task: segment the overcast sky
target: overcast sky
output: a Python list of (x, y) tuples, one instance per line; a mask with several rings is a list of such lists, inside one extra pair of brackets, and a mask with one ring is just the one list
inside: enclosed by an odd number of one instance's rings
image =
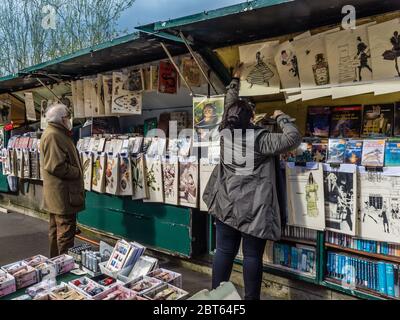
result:
[(133, 6), (122, 15), (119, 23), (120, 29), (128, 29), (131, 33), (136, 26), (154, 22), (177, 18), (201, 12), (220, 8), (244, 2), (247, 0), (136, 0)]

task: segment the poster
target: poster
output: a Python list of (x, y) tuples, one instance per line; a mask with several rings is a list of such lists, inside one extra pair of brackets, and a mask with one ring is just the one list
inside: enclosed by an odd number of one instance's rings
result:
[(196, 208), (198, 207), (198, 172), (199, 170), (197, 160), (189, 158), (185, 160), (181, 159), (179, 165), (179, 205), (184, 206)]
[(382, 140), (363, 140), (362, 158), (361, 162), (362, 166), (378, 167), (382, 167), (384, 165), (384, 161), (385, 145), (386, 141), (382, 139)]
[(134, 87), (130, 81), (129, 76), (123, 73), (119, 72), (120, 73), (115, 72), (113, 73), (112, 106), (112, 113), (133, 114), (142, 114), (142, 96), (141, 92), (137, 91), (131, 91), (130, 89)]
[(95, 114), (101, 116), (105, 115), (104, 95), (103, 94), (104, 90), (103, 85), (103, 80), (101, 75), (99, 74), (95, 80), (94, 78), (94, 92), (96, 96), (95, 98), (96, 103), (95, 108)]
[(112, 106), (113, 82), (113, 77), (110, 75), (102, 75), (103, 87), (103, 98), (105, 109), (105, 115), (110, 115), (112, 114), (111, 110)]
[(178, 74), (175, 68), (170, 62), (166, 61), (161, 61), (159, 67), (159, 77), (158, 82), (159, 80), (158, 89), (159, 93), (173, 94), (177, 94), (178, 80)]
[(155, 66), (154, 65), (150, 66), (150, 90), (153, 91), (158, 91), (159, 79), (159, 66)]
[(126, 87), (125, 89), (132, 92), (139, 92), (144, 90), (145, 88), (145, 82), (143, 69), (139, 68), (140, 69), (135, 69), (128, 71), (127, 82)]
[(297, 54), (301, 88), (308, 88), (318, 86), (326, 85), (330, 84), (330, 76), (329, 72), (328, 61), (324, 39), (325, 35), (319, 34), (292, 42)]
[(286, 181), (288, 201), (288, 224), (294, 226), (303, 227), (315, 230), (324, 230), (325, 226), (324, 197), (324, 188), (322, 164), (316, 163), (305, 167), (295, 166), (294, 163), (286, 163)]
[(400, 17), (386, 22), (381, 23), (368, 27), (368, 33), (371, 50), (371, 55), (373, 74), (373, 79), (376, 80), (400, 77), (399, 56), (400, 58)]
[(167, 204), (178, 205), (179, 201), (178, 197), (179, 177), (179, 165), (178, 158), (171, 158), (169, 159), (163, 159), (162, 167), (163, 171), (164, 195), (164, 202)]
[(115, 195), (118, 193), (119, 176), (119, 156), (117, 155), (109, 155), (108, 157), (107, 155), (106, 172), (106, 193), (110, 194)]
[(163, 178), (162, 168), (162, 164), (160, 160), (154, 158), (146, 157), (145, 161), (146, 175), (146, 179), (149, 195), (148, 200), (144, 200), (144, 202), (150, 202), (163, 203), (164, 201)]
[(202, 75), (200, 69), (197, 64), (195, 60), (191, 57), (184, 57), (182, 60), (181, 64), (182, 74), (186, 81), (189, 85), (191, 87), (200, 87), (202, 83)]
[(392, 168), (386, 170), (381, 174), (373, 174), (366, 172), (360, 168), (360, 237), (378, 241), (387, 242), (400, 243), (400, 177), (396, 171), (393, 176), (389, 174)]
[(200, 179), (199, 177), (200, 183), (200, 210), (203, 211), (208, 211), (208, 208), (206, 204), (203, 200), (203, 196), (205, 189), (212, 174), (216, 166), (216, 164), (210, 163), (209, 159), (200, 159)]
[(132, 199), (135, 200), (145, 199), (148, 198), (148, 190), (147, 183), (145, 177), (146, 176), (144, 158), (143, 154), (138, 156), (131, 156), (131, 160), (132, 186), (132, 195), (133, 193)]
[(82, 160), (83, 176), (85, 190), (90, 191), (91, 191), (92, 181), (92, 166), (93, 162), (92, 154), (88, 152), (84, 152), (80, 155), (82, 156)]
[(295, 88), (300, 86), (300, 81), (298, 63), (297, 55), (291, 41), (287, 41), (279, 45), (275, 57), (275, 62), (279, 75), (282, 86), (283, 89), (290, 88)]
[(393, 132), (394, 124), (394, 104), (376, 104), (374, 105), (364, 105), (362, 135), (366, 137), (384, 137), (391, 136)]
[(84, 109), (85, 117), (92, 117), (94, 113), (93, 112), (93, 107), (94, 101), (92, 101), (93, 97), (93, 90), (94, 90), (93, 86), (94, 84), (92, 79), (84, 79), (83, 82), (84, 105)]
[(221, 123), (224, 110), (225, 97), (212, 97), (208, 98), (204, 97), (194, 97), (193, 100), (194, 129), (197, 135), (196, 141), (198, 141), (197, 146), (205, 146), (211, 144), (219, 144), (220, 138), (219, 131), (219, 127)]
[(326, 47), (329, 64), (330, 84), (353, 83), (363, 81), (368, 81), (372, 80), (373, 71), (371, 65), (371, 53), (367, 30), (368, 26), (366, 25), (361, 25), (354, 29), (343, 30), (325, 36)]
[(106, 159), (106, 155), (104, 154), (95, 154), (93, 158), (93, 163), (92, 184), (92, 190), (96, 192), (103, 193), (105, 193), (105, 187)]
[(35, 107), (33, 93), (31, 92), (26, 92), (24, 93), (25, 99), (26, 117), (28, 121), (35, 121), (37, 120)]
[(267, 42), (243, 46), (239, 47), (240, 62), (244, 63), (243, 72), (241, 78), (240, 96), (255, 96), (260, 95), (275, 94), (280, 92), (280, 81), (277, 69), (275, 63), (275, 55), (277, 51), (277, 41)]
[(132, 170), (131, 165), (130, 158), (129, 154), (124, 156), (120, 156), (119, 171), (119, 193), (117, 193), (121, 196), (132, 196), (133, 194), (132, 181)]
[(331, 109), (330, 138), (354, 138), (360, 136), (360, 130), (362, 122), (362, 105), (358, 106), (352, 106), (334, 107)]
[(340, 168), (334, 169), (329, 165), (324, 164), (324, 192), (325, 206), (326, 228), (333, 231), (354, 236), (356, 232), (357, 202), (357, 166), (349, 164), (340, 165)]

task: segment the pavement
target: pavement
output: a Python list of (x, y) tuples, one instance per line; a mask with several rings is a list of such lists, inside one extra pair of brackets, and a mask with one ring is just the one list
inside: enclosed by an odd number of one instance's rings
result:
[[(46, 221), (17, 213), (10, 213), (6, 214), (0, 213), (0, 266), (24, 259), (39, 254), (49, 257), (48, 240), (48, 224)], [(211, 276), (207, 274), (198, 272), (188, 269), (183, 266), (173, 257), (164, 256), (160, 261), (160, 266), (164, 268), (169, 269), (182, 274), (183, 282), (183, 289), (187, 291), (192, 295), (204, 289), (211, 290)], [(243, 298), (243, 288), (236, 286), (239, 293)], [(262, 295), (261, 300), (269, 300), (273, 298)], [(76, 246), (81, 243), (80, 239), (75, 241)]]

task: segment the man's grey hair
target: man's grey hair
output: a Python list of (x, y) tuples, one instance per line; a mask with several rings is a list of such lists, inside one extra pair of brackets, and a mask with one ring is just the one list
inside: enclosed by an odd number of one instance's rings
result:
[(69, 116), (69, 112), (68, 107), (63, 104), (59, 103), (58, 103), (50, 105), (46, 113), (46, 118), (48, 122), (62, 124), (63, 122), (63, 117)]

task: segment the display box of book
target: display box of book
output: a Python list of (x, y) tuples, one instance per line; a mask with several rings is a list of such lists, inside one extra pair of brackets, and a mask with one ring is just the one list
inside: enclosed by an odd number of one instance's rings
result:
[(48, 294), (48, 293), (52, 288), (56, 287), (57, 283), (55, 279), (56, 278), (52, 279), (48, 279), (31, 286), (26, 290), (26, 294), (27, 294), (33, 299), (42, 295)]
[(39, 279), (38, 280), (38, 275), (36, 269), (28, 265), (25, 262), (21, 261), (19, 262), (13, 263), (2, 267), (3, 271), (7, 272), (15, 278), (16, 286), (16, 290), (30, 286), (37, 283)]
[(75, 265), (74, 258), (66, 254), (50, 259), (51, 263), (52, 262), (56, 265), (57, 269), (57, 275), (59, 275), (67, 273), (74, 269)]
[[(108, 262), (107, 261), (99, 264), (100, 269), (101, 273), (108, 276), (119, 280), (124, 283), (124, 281), (123, 279), (127, 278), (133, 267), (133, 265), (130, 265), (120, 270), (110, 270), (107, 266)], [(121, 276), (122, 274), (122, 278)]]
[(41, 264), (36, 266), (35, 269), (37, 270), (38, 274), (39, 281), (42, 281), (50, 279), (55, 279), (57, 276), (57, 265), (50, 261), (47, 261), (42, 263)]
[(15, 278), (11, 275), (7, 273), (4, 271), (0, 270), (0, 297), (3, 297), (13, 293), (16, 291), (16, 285)]
[(139, 295), (144, 295), (148, 292), (156, 288), (165, 284), (164, 282), (158, 279), (149, 277), (147, 276), (143, 276), (141, 277), (125, 284), (125, 287), (135, 292)]
[(126, 283), (134, 280), (146, 275), (152, 271), (157, 269), (158, 261), (157, 259), (152, 257), (146, 256), (141, 256), (133, 266), (132, 270), (129, 272), (128, 276), (124, 276), (123, 274), (119, 274), (119, 278), (122, 282)]
[(120, 281), (112, 277), (103, 274), (92, 278), (90, 279), (95, 282), (101, 286), (108, 289), (109, 288), (123, 284)]
[(113, 287), (106, 291), (98, 295), (95, 300), (147, 300), (147, 299), (140, 296), (138, 294), (131, 290), (121, 285), (119, 285)]
[(99, 295), (107, 290), (106, 288), (91, 280), (90, 278), (86, 277), (81, 277), (81, 278), (71, 281), (67, 284), (72, 288), (86, 297), (92, 299), (97, 300), (97, 299)]
[(188, 292), (169, 284), (165, 284), (163, 285), (158, 287), (148, 292), (144, 295), (144, 297), (150, 300), (182, 300), (188, 296)]
[(60, 301), (73, 300), (88, 300), (86, 297), (71, 287), (64, 283), (62, 283), (62, 284), (58, 286), (53, 288), (46, 294), (35, 297), (34, 300), (56, 300)]
[(170, 284), (179, 288), (182, 288), (182, 275), (178, 273), (166, 269), (160, 268), (154, 271), (149, 273), (148, 276), (149, 277), (155, 278), (160, 280), (166, 283)]

